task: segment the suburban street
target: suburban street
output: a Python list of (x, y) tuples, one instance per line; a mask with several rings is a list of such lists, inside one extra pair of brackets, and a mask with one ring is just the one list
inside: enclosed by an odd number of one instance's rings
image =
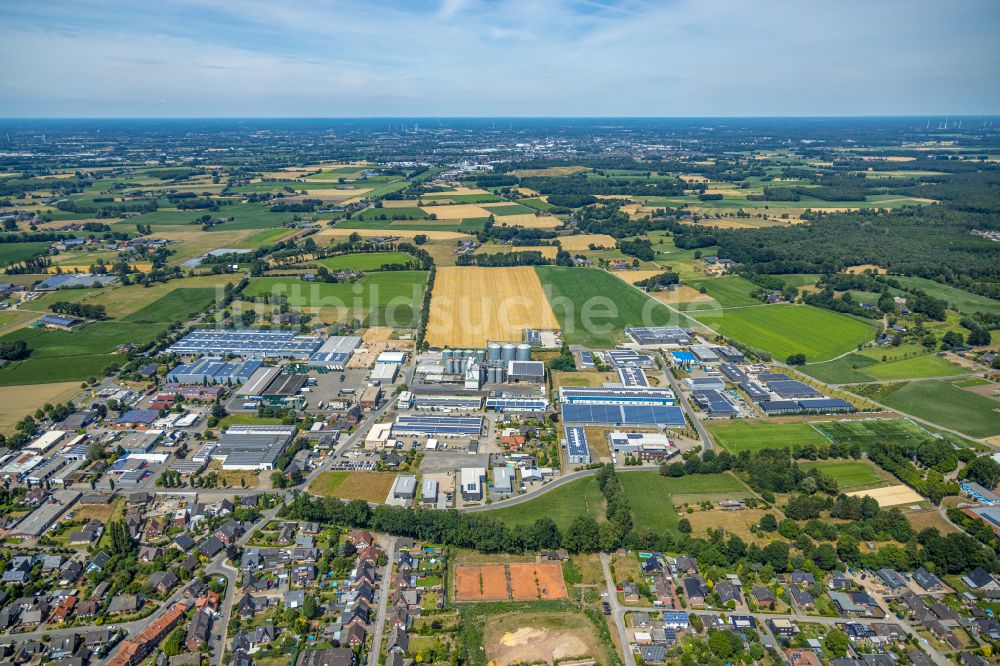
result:
[(371, 649), (368, 655), (368, 666), (377, 666), (379, 659), (388, 604), (390, 595), (389, 590), (391, 583), (391, 574), (395, 557), (396, 537), (389, 537), (389, 544), (386, 552), (388, 560), (382, 572), (381, 587), (379, 591), (379, 599), (375, 623), (373, 630), (373, 640)]

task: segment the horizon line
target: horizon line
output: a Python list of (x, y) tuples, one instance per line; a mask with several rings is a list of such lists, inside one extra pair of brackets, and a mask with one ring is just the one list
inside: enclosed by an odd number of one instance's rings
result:
[(445, 120), (635, 120), (683, 120), (728, 119), (744, 120), (751, 119), (801, 119), (814, 120), (871, 119), (1000, 118), (1000, 112), (982, 113), (968, 113), (869, 114), (831, 115), (680, 115), (666, 116), (644, 115), (538, 115), (489, 116), (461, 115), (454, 116), (440, 115), (380, 116), (374, 115), (346, 116), (232, 116), (222, 115), (200, 116), (0, 116), (0, 122), (11, 121), (44, 121), (143, 120)]

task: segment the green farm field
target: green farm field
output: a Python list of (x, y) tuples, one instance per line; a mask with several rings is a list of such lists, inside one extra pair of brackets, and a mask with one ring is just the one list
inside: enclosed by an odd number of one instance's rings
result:
[[(595, 347), (612, 347), (624, 337), (623, 329), (628, 326), (694, 325), (686, 317), (674, 312), (611, 274), (598, 269), (539, 266), (536, 270), (567, 342)], [(588, 316), (592, 325), (587, 325)]]
[(901, 385), (882, 397), (879, 401), (892, 408), (975, 438), (986, 438), (1000, 434), (1000, 402), (960, 388), (940, 380), (916, 381)]
[(1000, 301), (995, 300), (954, 287), (936, 282), (925, 278), (905, 276), (893, 276), (905, 289), (918, 289), (933, 297), (945, 300), (949, 305), (964, 314), (973, 314), (977, 312), (991, 313), (995, 314), (1000, 313)]
[(600, 520), (604, 520), (605, 501), (594, 476), (586, 476), (544, 493), (533, 499), (517, 505), (487, 511), (484, 515), (501, 520), (508, 525), (522, 527), (530, 525), (540, 517), (550, 517), (562, 531), (567, 529), (572, 521), (579, 516), (591, 515)]
[(716, 423), (707, 424), (707, 428), (717, 443), (731, 453), (736, 454), (742, 451), (754, 451), (771, 448), (775, 449), (790, 448), (796, 445), (822, 445), (830, 443), (807, 422), (776, 423), (758, 420), (744, 422), (734, 422), (726, 424)]
[(772, 305), (724, 310), (720, 317), (706, 317), (704, 323), (726, 336), (742, 342), (752, 347), (770, 352), (777, 359), (783, 360), (791, 354), (804, 353), (808, 361), (826, 360), (854, 349), (859, 345), (870, 341), (876, 331), (875, 326), (869, 322), (826, 310), (809, 306)]
[(349, 270), (376, 271), (387, 265), (400, 264), (414, 264), (415, 260), (413, 256), (403, 252), (374, 252), (370, 253), (362, 253), (329, 257), (312, 262), (326, 267), (331, 270)]
[[(724, 308), (743, 306), (761, 306), (763, 302), (749, 295), (760, 288), (756, 285), (741, 277), (734, 275), (686, 281), (688, 285), (696, 289), (704, 288), (706, 293), (714, 299), (719, 307)], [(703, 302), (697, 302), (698, 308), (703, 310), (713, 304)]]
[(821, 381), (832, 384), (846, 384), (885, 380), (919, 379), (966, 374), (970, 371), (935, 354), (924, 354), (882, 362), (865, 353), (851, 353), (841, 358), (823, 363), (809, 364), (801, 368), (803, 372)]
[(738, 479), (729, 474), (693, 475), (678, 478), (664, 477), (658, 471), (644, 470), (619, 473), (618, 477), (631, 507), (635, 524), (648, 528), (656, 532), (672, 532), (676, 534), (678, 517), (672, 503), (673, 496), (704, 496), (713, 499), (717, 496), (736, 497), (747, 496), (753, 494)]
[(52, 243), (47, 242), (26, 242), (22, 243), (0, 243), (0, 266), (5, 266), (22, 261), (43, 254)]

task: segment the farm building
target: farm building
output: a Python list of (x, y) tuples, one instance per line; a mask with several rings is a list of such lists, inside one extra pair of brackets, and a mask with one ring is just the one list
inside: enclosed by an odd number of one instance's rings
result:
[(479, 501), (483, 499), (483, 486), (486, 476), (486, 472), (485, 468), (479, 467), (469, 467), (460, 469), (460, 491), (463, 499), (467, 501)]
[(211, 458), (222, 461), (224, 470), (273, 470), (278, 458), (295, 435), (295, 426), (273, 425), (234, 425), (227, 429), (220, 438), (218, 445), (211, 453)]
[(185, 356), (202, 356), (207, 355), (222, 356), (231, 355), (247, 358), (276, 358), (309, 359), (324, 343), (319, 336), (301, 335), (291, 331), (265, 330), (206, 329), (193, 331), (167, 349), (167, 352)]
[(641, 368), (629, 367), (619, 367), (616, 371), (620, 384), (625, 387), (635, 388), (648, 387), (649, 382), (644, 372)]
[(179, 365), (167, 373), (167, 381), (180, 384), (197, 385), (213, 385), (218, 384), (233, 385), (245, 383), (262, 366), (262, 362), (258, 360), (249, 360), (241, 362), (226, 362), (222, 357), (204, 357), (192, 363)]
[(591, 461), (591, 456), (585, 432), (583, 428), (579, 427), (565, 427), (567, 455), (569, 463), (578, 465), (583, 464), (589, 464)]
[(392, 495), (394, 499), (403, 500), (410, 500), (414, 499), (416, 491), (416, 477), (412, 475), (400, 475), (397, 478), (393, 488)]
[(441, 394), (415, 394), (413, 398), (413, 405), (415, 409), (434, 410), (447, 410), (478, 411), (482, 406), (483, 400), (481, 396), (467, 395)]
[(394, 436), (419, 435), (454, 437), (478, 437), (482, 429), (483, 421), (482, 417), (464, 416), (445, 416), (399, 415), (392, 427), (391, 431)]
[(56, 315), (45, 315), (39, 320), (39, 324), (46, 328), (67, 331), (71, 331), (78, 326), (85, 322), (82, 319), (71, 317)]
[(627, 405), (605, 404), (562, 404), (561, 415), (564, 423), (576, 425), (650, 426), (659, 426), (681, 428), (687, 424), (681, 407), (670, 405)]
[(677, 397), (671, 389), (645, 388), (640, 389), (609, 387), (573, 387), (561, 386), (559, 392), (561, 403), (584, 405), (588, 404), (599, 405), (674, 405)]
[(691, 344), (691, 333), (679, 327), (627, 327), (624, 332), (636, 344), (646, 346), (673, 345), (684, 346)]
[(357, 348), (361, 345), (362, 339), (358, 336), (331, 336), (309, 357), (308, 364), (314, 367), (320, 367), (338, 371), (343, 370)]

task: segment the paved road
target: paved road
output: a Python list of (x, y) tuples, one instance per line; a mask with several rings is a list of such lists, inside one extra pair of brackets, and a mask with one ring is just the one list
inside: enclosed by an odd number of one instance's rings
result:
[(607, 553), (601, 552), (600, 557), (607, 589), (607, 600), (611, 607), (613, 616), (618, 632), (626, 666), (636, 666), (636, 660), (630, 648), (625, 625), (624, 614), (628, 609), (622, 606), (618, 600), (617, 589), (610, 570), (610, 557)]
[(692, 422), (702, 442), (705, 451), (714, 449), (714, 443), (710, 435), (701, 422), (690, 405), (688, 397), (686, 393), (682, 391), (680, 386), (676, 379), (668, 369), (665, 369), (660, 372), (667, 380), (678, 399), (680, 405), (690, 422)]
[(390, 537), (387, 552), (388, 561), (382, 574), (382, 583), (379, 593), (379, 599), (374, 628), (372, 647), (368, 655), (368, 666), (374, 666), (378, 665), (388, 604), (391, 579), (396, 543), (396, 537)]

